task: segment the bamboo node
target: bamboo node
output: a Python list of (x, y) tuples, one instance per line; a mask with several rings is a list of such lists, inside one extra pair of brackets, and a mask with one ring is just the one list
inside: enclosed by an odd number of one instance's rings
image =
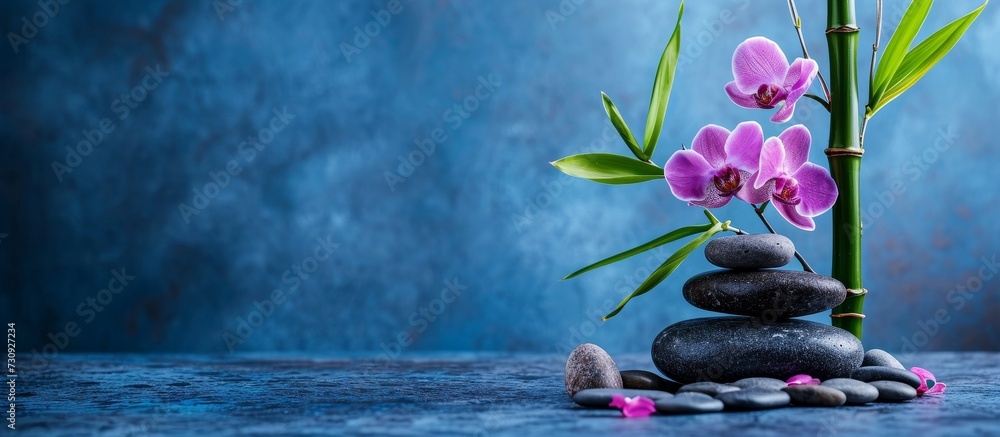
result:
[(842, 318), (851, 317), (856, 318), (863, 319), (866, 317), (864, 314), (858, 313), (839, 313), (837, 314), (831, 314), (830, 317), (833, 318)]
[(859, 289), (861, 290), (853, 289), (849, 289), (848, 287), (847, 292), (848, 294), (856, 297), (866, 295), (868, 292), (868, 290), (864, 288)]
[(826, 148), (824, 151), (828, 157), (847, 156), (854, 156), (861, 157), (864, 153), (864, 149), (854, 148)]
[(860, 28), (856, 26), (850, 25), (841, 26), (834, 28), (830, 28), (825, 31), (826, 34), (835, 33), (852, 33), (859, 32)]

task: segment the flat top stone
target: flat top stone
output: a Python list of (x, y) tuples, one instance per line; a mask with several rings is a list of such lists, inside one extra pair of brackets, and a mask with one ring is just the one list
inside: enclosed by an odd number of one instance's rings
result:
[[(998, 384), (1000, 380), (1000, 352), (916, 353), (910, 360), (928, 369), (949, 386), (946, 395), (928, 395), (901, 404), (878, 404), (857, 408), (790, 408), (733, 414), (655, 416), (640, 420), (623, 420), (615, 410), (588, 410), (575, 406), (562, 387), (566, 353), (533, 354), (407, 353), (388, 361), (376, 354), (247, 354), (203, 355), (80, 354), (61, 352), (42, 372), (19, 376), (17, 424), (22, 435), (173, 435), (232, 436), (253, 434), (342, 435), (397, 435), (401, 433), (424, 435), (673, 435), (730, 436), (904, 435), (913, 436), (1000, 435)], [(640, 369), (650, 364), (648, 352), (613, 355), (622, 368)]]
[(749, 234), (718, 237), (710, 241), (705, 248), (705, 255), (709, 262), (719, 267), (735, 269), (751, 269), (783, 267), (793, 258), (795, 249), (792, 241), (782, 235), (772, 234)]

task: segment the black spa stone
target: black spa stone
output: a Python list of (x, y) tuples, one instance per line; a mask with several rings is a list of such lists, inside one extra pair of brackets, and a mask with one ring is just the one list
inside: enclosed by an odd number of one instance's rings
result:
[(862, 366), (880, 366), (891, 367), (905, 370), (905, 368), (894, 356), (883, 350), (879, 349), (870, 349), (865, 354)]
[(742, 389), (757, 388), (761, 388), (775, 390), (780, 390), (786, 387), (787, 383), (784, 381), (779, 379), (762, 377), (751, 377), (741, 379), (730, 384), (731, 385)]
[(828, 386), (814, 385), (794, 385), (786, 387), (782, 390), (790, 396), (793, 402), (800, 405), (833, 407), (840, 406), (846, 403), (847, 398), (845, 393), (837, 389)]
[(720, 394), (715, 398), (722, 401), (726, 409), (739, 410), (755, 410), (775, 408), (786, 406), (790, 403), (790, 396), (786, 393), (782, 391), (757, 388), (733, 391)]
[(920, 387), (921, 383), (921, 378), (911, 371), (885, 366), (867, 366), (856, 369), (851, 376), (854, 379), (866, 382), (881, 381), (894, 381), (904, 383), (914, 388)]
[(837, 389), (846, 394), (846, 403), (857, 405), (873, 402), (879, 397), (878, 389), (874, 386), (868, 383), (848, 378), (836, 378), (823, 381), (820, 385)]
[(786, 237), (774, 234), (755, 234), (751, 235), (738, 235), (722, 237), (714, 239), (705, 246), (705, 255), (709, 262), (719, 267), (733, 269), (749, 269), (772, 268), (784, 266), (793, 258), (795, 249), (793, 243)]
[(623, 388), (632, 389), (639, 389), (665, 391), (671, 393), (676, 393), (682, 384), (668, 380), (652, 372), (641, 370), (624, 370), (620, 372)]
[(884, 402), (901, 402), (914, 399), (917, 395), (916, 389), (906, 384), (896, 381), (881, 380), (868, 383), (875, 386), (879, 393), (877, 401)]
[(835, 278), (802, 271), (774, 270), (741, 271), (733, 270), (717, 270), (697, 275), (689, 279), (683, 286), (683, 296), (689, 303), (701, 309), (730, 314), (752, 316), (768, 321), (817, 313), (831, 309), (845, 300), (847, 291), (845, 286)]
[(701, 393), (710, 396), (716, 396), (719, 394), (732, 391), (740, 390), (739, 387), (707, 381), (702, 381), (684, 385), (676, 393)]
[(767, 323), (748, 317), (721, 317), (687, 320), (667, 327), (655, 338), (651, 351), (653, 362), (662, 374), (678, 382), (708, 381), (731, 382), (750, 377), (768, 377), (782, 380), (797, 374), (807, 374), (822, 380), (849, 376), (861, 364), (864, 352), (861, 342), (846, 330), (827, 325), (795, 319)]
[(689, 414), (706, 413), (722, 411), (725, 408), (723, 402), (703, 393), (691, 392), (680, 393), (671, 398), (663, 398), (655, 401), (655, 406), (658, 412), (668, 414)]
[(614, 395), (617, 394), (626, 397), (631, 397), (642, 396), (655, 401), (659, 399), (663, 399), (673, 397), (670, 393), (660, 391), (648, 390), (626, 389), (587, 389), (578, 392), (572, 397), (573, 401), (579, 405), (591, 408), (612, 408), (610, 404)]

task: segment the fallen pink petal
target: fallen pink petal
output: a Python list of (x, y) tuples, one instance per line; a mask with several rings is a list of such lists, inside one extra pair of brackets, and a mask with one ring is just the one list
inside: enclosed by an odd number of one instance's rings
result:
[(655, 404), (653, 400), (642, 396), (638, 396), (631, 398), (616, 394), (612, 396), (612, 402), (608, 405), (617, 408), (621, 410), (624, 417), (632, 418), (633, 417), (646, 417), (655, 412)]
[(909, 370), (917, 375), (921, 381), (921, 385), (917, 389), (918, 396), (921, 396), (925, 394), (944, 393), (946, 386), (944, 383), (937, 382), (935, 376), (929, 371), (920, 367), (913, 367)]
[(791, 386), (798, 385), (819, 385), (821, 381), (806, 374), (799, 374), (791, 377), (786, 380), (787, 385)]

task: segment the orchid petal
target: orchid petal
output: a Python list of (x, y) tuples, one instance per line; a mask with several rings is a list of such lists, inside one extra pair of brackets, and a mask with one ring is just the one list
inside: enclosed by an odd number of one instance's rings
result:
[(777, 201), (771, 202), (782, 217), (783, 217), (793, 225), (804, 230), (811, 231), (815, 229), (815, 221), (810, 217), (804, 216), (797, 212), (795, 205), (791, 205)]
[(664, 168), (665, 177), (674, 196), (683, 201), (697, 201), (705, 199), (707, 189), (712, 179), (713, 168), (700, 153), (692, 150), (681, 150), (674, 153), (667, 162)]
[(925, 394), (936, 393), (944, 393), (947, 386), (943, 383), (937, 382), (934, 386), (929, 389)]
[(642, 396), (637, 396), (633, 398), (625, 397), (618, 394), (613, 394), (610, 406), (620, 409), (624, 417), (647, 417), (655, 411), (655, 404), (653, 400)]
[(918, 367), (913, 367), (909, 370), (918, 376), (921, 382), (920, 386), (916, 388), (918, 394), (922, 394), (929, 391), (929, 390), (933, 390), (933, 387), (928, 388), (927, 382), (928, 380), (932, 381), (933, 385), (936, 386), (936, 379), (932, 373), (925, 369)]
[(717, 125), (709, 124), (698, 131), (692, 142), (692, 149), (696, 152), (703, 156), (706, 161), (714, 168), (718, 169), (724, 165), (726, 161), (726, 146), (727, 140), (731, 134), (729, 130)]
[(753, 94), (747, 94), (742, 92), (737, 85), (736, 82), (731, 82), (726, 85), (725, 90), (732, 101), (737, 105), (744, 108), (755, 109), (760, 109), (760, 108)]
[(811, 142), (811, 135), (808, 129), (804, 126), (800, 124), (788, 128), (778, 136), (784, 146), (785, 154), (785, 163), (788, 171), (793, 172), (799, 168), (808, 161)]
[(766, 183), (759, 188), (755, 188), (754, 186), (758, 176), (758, 173), (754, 173), (744, 180), (747, 181), (736, 195), (740, 199), (751, 204), (760, 204), (769, 200), (773, 192), (774, 183)]
[(764, 186), (767, 182), (785, 174), (785, 152), (784, 147), (780, 139), (773, 137), (766, 140), (763, 145), (760, 155), (759, 166), (759, 173), (757, 177), (753, 182), (754, 188), (759, 189)]
[(820, 384), (820, 380), (812, 377), (806, 374), (798, 374), (791, 377), (786, 380), (786, 384), (789, 386), (800, 385), (816, 385)]
[(623, 395), (617, 394), (612, 394), (612, 400), (608, 406), (614, 407), (620, 409), (624, 408), (628, 405), (626, 399)]
[(776, 43), (766, 38), (760, 37), (754, 37), (746, 40), (737, 47), (733, 55), (732, 66), (736, 84), (744, 94), (752, 94), (757, 92), (758, 88), (762, 85), (782, 84), (788, 74), (788, 61), (784, 54)]
[(691, 201), (688, 203), (692, 205), (712, 209), (721, 207), (727, 205), (732, 198), (732, 195), (723, 195), (717, 187), (713, 184), (709, 184), (706, 191), (706, 196), (702, 199)]
[(789, 67), (783, 82), (783, 86), (789, 90), (800, 89), (808, 89), (814, 79), (818, 73), (818, 64), (813, 59), (796, 58)]
[(795, 106), (793, 101), (788, 100), (770, 117), (770, 121), (777, 123), (784, 123), (790, 120), (794, 113)]
[(741, 122), (731, 133), (725, 143), (724, 148), (727, 162), (734, 165), (738, 170), (746, 170), (749, 174), (757, 170), (759, 163), (762, 145), (764, 140), (761, 126), (757, 122)]
[(800, 167), (792, 176), (798, 183), (798, 195), (801, 201), (795, 208), (798, 213), (807, 217), (815, 217), (830, 209), (834, 204), (838, 196), (838, 189), (835, 182), (826, 169), (816, 164), (807, 162)]

